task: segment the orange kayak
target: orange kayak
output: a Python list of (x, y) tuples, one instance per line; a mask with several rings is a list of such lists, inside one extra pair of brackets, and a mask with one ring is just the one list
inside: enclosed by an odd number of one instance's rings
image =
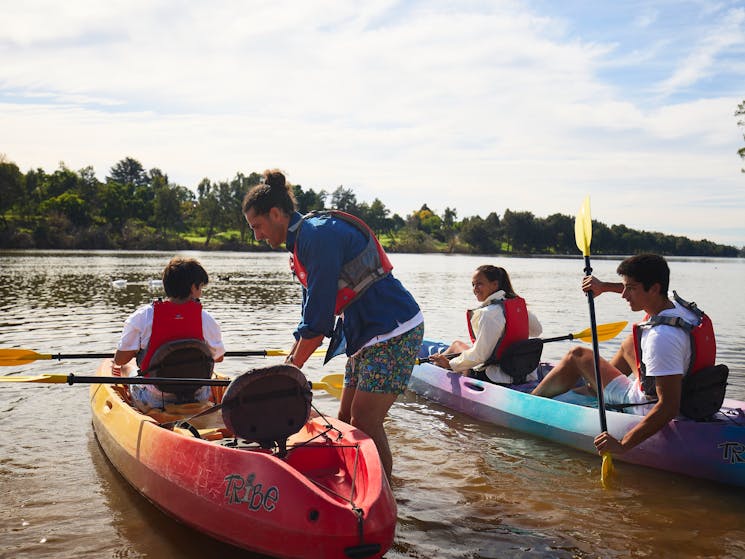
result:
[[(396, 522), (396, 506), (373, 441), (359, 430), (330, 417), (311, 417), (291, 436), (281, 450), (236, 438), (217, 413), (209, 414), (214, 425), (198, 426), (201, 421), (196, 418), (183, 426), (161, 425), (163, 417), (145, 415), (130, 405), (127, 386), (94, 383), (90, 388), (93, 427), (100, 446), (113, 465), (132, 486), (163, 511), (185, 524), (217, 539), (248, 550), (283, 558), (310, 558), (381, 557), (392, 545)], [(111, 372), (110, 360), (104, 360), (96, 374), (106, 376)], [(213, 392), (216, 401), (220, 401), (224, 388), (214, 387)]]

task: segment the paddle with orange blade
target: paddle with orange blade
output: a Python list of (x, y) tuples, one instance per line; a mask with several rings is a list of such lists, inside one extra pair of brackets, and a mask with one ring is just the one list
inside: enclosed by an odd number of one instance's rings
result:
[[(38, 353), (33, 350), (18, 348), (0, 349), (0, 366), (14, 366), (27, 364), (39, 360), (55, 360), (96, 359), (113, 358), (114, 354), (110, 353), (48, 354)], [(257, 356), (265, 357), (290, 355), (287, 350), (270, 350), (262, 349), (260, 350), (230, 351), (225, 353), (225, 357), (234, 357)], [(320, 356), (326, 353), (322, 350), (318, 350), (313, 353), (314, 356)]]
[[(619, 322), (609, 323), (597, 325), (596, 329), (598, 341), (606, 341), (615, 338), (627, 325), (628, 321), (621, 321)], [(561, 336), (539, 339), (543, 343), (547, 343), (566, 340), (580, 340), (586, 342), (592, 342), (592, 328), (587, 328), (579, 332), (572, 333)], [(431, 362), (431, 357), (425, 357), (416, 359), (416, 364)], [(444, 358), (451, 359), (459, 355), (459, 353), (444, 354)]]
[[(155, 385), (164, 384), (182, 384), (208, 386), (228, 386), (232, 379), (209, 378), (211, 379), (146, 377), (138, 376), (133, 377), (111, 376), (87, 376), (71, 374), (42, 374), (31, 376), (18, 376), (14, 375), (0, 376), (0, 383), (32, 383), (55, 384), (114, 384), (118, 385), (147, 384)], [(311, 381), (311, 388), (324, 390), (336, 398), (341, 398), (343, 376), (340, 380), (339, 375), (332, 374), (324, 376), (320, 381)]]
[[(590, 246), (592, 234), (592, 224), (590, 210), (590, 199), (588, 195), (575, 219), (575, 238), (577, 246), (584, 256), (585, 266), (584, 271), (586, 276), (592, 276), (592, 268), (590, 262)], [(607, 428), (602, 381), (600, 371), (598, 339), (593, 295), (592, 291), (587, 291), (592, 337), (595, 375), (601, 432), (606, 432)], [(606, 488), (610, 478), (615, 473), (610, 452), (604, 452), (602, 456), (601, 475), (601, 484)]]

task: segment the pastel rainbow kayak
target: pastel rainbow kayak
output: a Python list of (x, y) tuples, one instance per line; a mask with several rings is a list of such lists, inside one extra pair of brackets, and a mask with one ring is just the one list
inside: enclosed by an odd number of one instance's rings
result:
[[(245, 549), (282, 558), (319, 558), (381, 557), (392, 545), (396, 523), (396, 506), (373, 441), (359, 430), (329, 417), (312, 417), (287, 440), (286, 454), (235, 438), (225, 425), (196, 429), (197, 420), (188, 428), (166, 428), (129, 405), (126, 387), (121, 385), (93, 384), (90, 389), (93, 425), (99, 444), (112, 464), (133, 487), (164, 512), (185, 524), (214, 538)], [(110, 371), (110, 360), (105, 360), (96, 374), (107, 375)]]
[[(449, 408), (483, 421), (560, 443), (579, 450), (597, 454), (593, 441), (600, 430), (596, 399), (568, 393), (552, 399), (533, 396), (526, 392), (470, 378), (428, 363), (415, 365), (408, 388), (413, 392)], [(698, 422), (682, 417), (671, 421), (669, 425), (627, 453), (613, 456), (614, 460), (622, 461), (737, 486), (745, 487), (745, 402), (725, 398), (723, 406), (711, 421)], [(607, 410), (606, 415), (609, 433), (619, 439), (639, 422), (643, 416)]]

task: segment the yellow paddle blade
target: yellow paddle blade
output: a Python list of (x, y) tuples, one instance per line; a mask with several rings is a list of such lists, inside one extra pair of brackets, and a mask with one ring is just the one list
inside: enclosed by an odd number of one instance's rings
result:
[(589, 256), (592, 233), (592, 226), (590, 210), (590, 197), (587, 196), (575, 219), (575, 238), (577, 246), (584, 256)]
[(343, 389), (344, 374), (336, 374), (330, 374), (325, 376), (319, 381), (311, 381), (312, 386), (314, 389), (319, 388), (326, 390), (331, 395), (340, 400)]
[(42, 375), (30, 376), (14, 376), (10, 375), (6, 376), (0, 376), (0, 383), (8, 382), (13, 383), (49, 383), (54, 384), (63, 383), (67, 383), (68, 375), (58, 374), (60, 375), (52, 374), (40, 374)]
[(0, 351), (0, 366), (8, 366), (21, 365), (31, 363), (37, 360), (48, 360), (54, 357), (50, 354), (40, 354), (34, 351), (26, 349), (4, 349)]
[(614, 474), (614, 469), (611, 454), (607, 452), (602, 454), (601, 477), (601, 484), (604, 489), (607, 489), (610, 485), (611, 479)]
[[(602, 324), (597, 326), (597, 331), (598, 341), (606, 341), (614, 338), (627, 326), (628, 322), (626, 321)], [(592, 342), (592, 328), (588, 328), (580, 332), (571, 334), (573, 339), (581, 340), (587, 342)]]
[[(99, 359), (109, 357), (113, 357), (113, 353), (109, 354), (100, 353), (80, 354), (44, 354), (28, 349), (0, 349), (0, 367), (5, 366), (15, 366), (28, 364), (38, 360), (47, 360), (56, 359), (60, 360), (79, 359)], [(247, 356), (286, 356), (290, 353), (286, 350), (247, 350), (243, 351), (226, 352), (226, 357)], [(324, 356), (327, 351), (320, 349), (313, 352), (313, 356)]]

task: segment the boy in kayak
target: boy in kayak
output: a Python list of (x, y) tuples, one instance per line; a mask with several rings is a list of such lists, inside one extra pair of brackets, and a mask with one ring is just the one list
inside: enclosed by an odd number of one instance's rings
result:
[(346, 344), (347, 364), (339, 414), (339, 419), (360, 429), (374, 440), (389, 481), (392, 469), (392, 457), (383, 423), (389, 409), (398, 396), (405, 391), (422, 342), (424, 327), (422, 314), (414, 298), (391, 273), (392, 266), (374, 234), (366, 224), (351, 214), (329, 210), (303, 216), (297, 210), (292, 188), (279, 170), (265, 171), (263, 182), (248, 191), (243, 203), (243, 213), (257, 240), (265, 240), (273, 249), (285, 244), (291, 255), (291, 268), (303, 287), (302, 317), (294, 333), (295, 341), (286, 362), (301, 367), (326, 336), (331, 337), (329, 359)]
[[(600, 372), (606, 404), (615, 405), (631, 404), (631, 411), (645, 414), (644, 418), (619, 441), (605, 431), (596, 437), (595, 445), (599, 452), (624, 453), (656, 433), (680, 413), (683, 375), (688, 372), (692, 357), (691, 336), (684, 328), (662, 323), (651, 324), (647, 322), (641, 327), (635, 325), (634, 332), (623, 341), (619, 350), (610, 362), (600, 358)], [(662, 317), (661, 322), (678, 319), (695, 326), (700, 323), (699, 317), (689, 309), (668, 298), (669, 268), (664, 258), (654, 254), (640, 254), (623, 260), (616, 270), (623, 280), (619, 283), (603, 282), (591, 275), (583, 279), (582, 288), (585, 292), (591, 291), (595, 297), (606, 292), (619, 293), (629, 304), (632, 311), (644, 311), (650, 318)], [(579, 379), (583, 379), (591, 391), (597, 394), (592, 350), (584, 347), (574, 347), (533, 391), (534, 396), (552, 397), (572, 389)]]
[[(201, 307), (200, 299), (203, 287), (209, 282), (207, 273), (198, 261), (192, 258), (174, 257), (165, 268), (162, 278), (167, 301), (159, 301), (140, 307), (126, 319), (122, 334), (114, 358), (112, 369), (114, 375), (121, 374), (121, 366), (136, 357), (139, 368), (146, 376), (151, 366), (155, 364), (152, 359), (158, 349), (169, 343), (187, 339), (205, 342), (214, 363), (222, 361), (225, 353), (220, 327), (211, 315)], [(143, 413), (153, 409), (163, 409), (169, 404), (207, 401), (212, 391), (209, 386), (203, 386), (187, 396), (161, 391), (154, 384), (131, 385), (130, 394), (133, 402)]]
[[(480, 306), (467, 312), (469, 333), (471, 337), (471, 344), (458, 340), (454, 341), (445, 351), (430, 356), (429, 360), (440, 367), (465, 374), (472, 370), (476, 371), (477, 379), (483, 374), (489, 381), (500, 384), (511, 384), (516, 382), (514, 378), (502, 369), (496, 362), (511, 343), (539, 336), (542, 332), (542, 327), (538, 319), (532, 312), (528, 311), (524, 300), (515, 293), (508, 274), (504, 268), (491, 265), (482, 265), (477, 268), (472, 277), (473, 292)], [(532, 370), (521, 382), (537, 381), (536, 372)], [(459, 354), (449, 359), (448, 354)]]

